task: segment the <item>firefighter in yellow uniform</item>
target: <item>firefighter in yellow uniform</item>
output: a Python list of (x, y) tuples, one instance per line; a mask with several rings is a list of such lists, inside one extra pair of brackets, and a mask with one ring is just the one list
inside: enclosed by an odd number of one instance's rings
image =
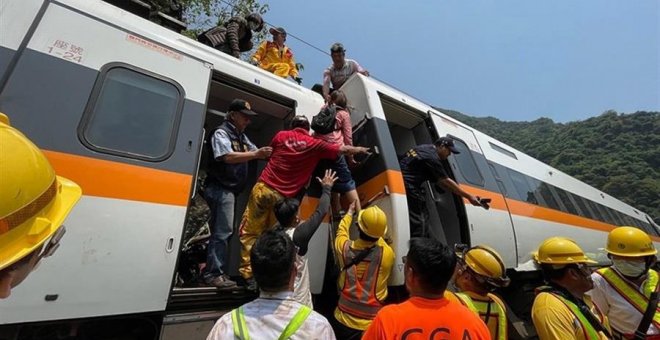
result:
[(340, 294), (338, 305), (334, 313), (335, 319), (333, 323), (334, 330), (338, 339), (360, 339), (363, 331), (367, 329), (382, 306), (382, 302), (388, 297), (387, 284), (394, 262), (394, 253), (392, 249), (383, 239), (387, 229), (387, 218), (384, 212), (377, 206), (372, 206), (359, 212), (357, 219), (359, 237), (353, 241), (349, 239), (349, 229), (352, 224), (352, 217), (356, 203), (352, 203), (340, 223), (335, 241), (335, 249), (338, 256), (341, 271), (338, 283)]
[(571, 339), (582, 340), (602, 340), (611, 338), (609, 324), (605, 315), (591, 301), (585, 293), (593, 288), (593, 283), (591, 279), (591, 270), (586, 266), (596, 262), (589, 259), (574, 241), (563, 237), (552, 237), (542, 242), (535, 257), (548, 284), (546, 287), (539, 287), (531, 312), (534, 325), (541, 340)]
[(7, 116), (0, 112), (0, 300), (9, 297), (12, 289), (22, 282), (32, 271), (42, 259), (51, 255), (57, 248), (65, 230), (62, 223), (81, 195), (80, 187), (67, 179), (57, 176), (43, 153), (19, 131), (11, 127)]
[(459, 254), (459, 263), (455, 279), (455, 284), (461, 291), (455, 294), (463, 304), (479, 315), (489, 328), (492, 339), (497, 340), (504, 340), (508, 339), (506, 311), (506, 307), (501, 298), (491, 292), (497, 288), (509, 286), (510, 280), (506, 275), (506, 269), (502, 259), (494, 249), (484, 245), (479, 245), (466, 250)]
[[(611, 324), (615, 339), (633, 338), (635, 332), (638, 328), (648, 305), (651, 293), (656, 290), (658, 283), (658, 273), (650, 268), (655, 261), (657, 252), (648, 234), (641, 230), (630, 226), (624, 226), (613, 229), (608, 236), (606, 250), (613, 263), (611, 267), (600, 269), (593, 273), (594, 289), (589, 293), (596, 305), (607, 315)], [(641, 334), (646, 334), (646, 339), (660, 339), (660, 313), (656, 305), (654, 315), (649, 321), (648, 328), (641, 330)]]

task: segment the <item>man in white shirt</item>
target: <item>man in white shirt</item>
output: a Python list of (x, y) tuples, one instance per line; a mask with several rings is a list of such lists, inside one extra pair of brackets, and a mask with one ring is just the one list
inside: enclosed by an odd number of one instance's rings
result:
[(288, 235), (282, 231), (270, 230), (262, 234), (251, 249), (250, 256), (251, 264), (254, 277), (261, 291), (260, 297), (222, 316), (215, 325), (206, 340), (236, 339), (323, 339), (335, 339), (334, 333), (327, 319), (310, 308), (296, 301), (293, 297), (294, 283), (297, 271), (295, 266), (296, 250), (294, 243)]
[[(609, 319), (612, 330), (615, 339), (632, 338), (640, 325), (644, 313), (647, 309), (651, 293), (657, 289), (659, 277), (658, 273), (649, 267), (654, 263), (657, 252), (650, 237), (643, 231), (634, 227), (624, 226), (613, 229), (608, 236), (606, 250), (614, 265), (596, 271), (591, 275), (595, 286), (589, 293), (593, 301)], [(648, 340), (660, 339), (660, 313), (656, 305), (656, 310), (648, 328), (641, 330)]]

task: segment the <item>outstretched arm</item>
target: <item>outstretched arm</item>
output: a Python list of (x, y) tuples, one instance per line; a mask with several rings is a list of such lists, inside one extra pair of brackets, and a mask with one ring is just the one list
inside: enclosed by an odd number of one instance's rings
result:
[(337, 178), (335, 172), (329, 169), (325, 171), (325, 175), (323, 179), (317, 177), (316, 179), (322, 184), (323, 192), (316, 209), (310, 218), (296, 227), (293, 236), (294, 243), (298, 248), (298, 254), (301, 256), (305, 255), (308, 249), (308, 244), (314, 234), (323, 220), (329, 209), (331, 192), (332, 187)]
[(478, 199), (474, 196), (468, 193), (461, 188), (458, 184), (448, 177), (445, 177), (438, 180), (438, 184), (447, 189), (452, 191), (455, 194), (465, 198), (469, 200), (471, 204), (477, 206), (481, 205)]

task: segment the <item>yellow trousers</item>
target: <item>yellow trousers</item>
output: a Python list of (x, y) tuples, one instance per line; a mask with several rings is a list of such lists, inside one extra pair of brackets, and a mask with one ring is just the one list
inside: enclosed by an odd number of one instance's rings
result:
[(239, 271), (243, 278), (248, 279), (252, 277), (252, 270), (250, 264), (250, 251), (257, 238), (266, 230), (274, 226), (276, 222), (274, 211), (274, 207), (277, 202), (284, 198), (281, 194), (264, 183), (260, 181), (255, 184), (252, 190), (239, 227), (239, 237), (241, 245), (241, 261)]
[(289, 76), (291, 72), (291, 66), (287, 63), (272, 63), (270, 64), (264, 64), (260, 65), (260, 67), (278, 76), (285, 78), (289, 77)]

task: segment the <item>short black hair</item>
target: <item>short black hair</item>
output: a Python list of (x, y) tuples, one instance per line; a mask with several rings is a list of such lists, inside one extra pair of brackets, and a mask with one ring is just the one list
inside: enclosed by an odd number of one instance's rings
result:
[(250, 258), (252, 270), (256, 281), (260, 288), (266, 291), (280, 291), (286, 289), (290, 281), (292, 271), (295, 264), (295, 247), (293, 241), (285, 232), (277, 230), (268, 230), (259, 237), (253, 246), (250, 252)]
[(330, 101), (336, 105), (342, 108), (347, 108), (347, 100), (346, 96), (343, 91), (339, 90), (335, 90), (337, 91), (333, 91), (330, 95)]
[(298, 115), (294, 116), (290, 123), (291, 130), (292, 129), (299, 128), (303, 128), (307, 130), (311, 129), (310, 128), (310, 124), (309, 121), (306, 116), (301, 115)]
[(300, 204), (299, 200), (292, 198), (285, 198), (280, 200), (275, 204), (274, 209), (275, 216), (281, 227), (287, 228), (293, 221), (297, 214)]
[(415, 274), (421, 278), (421, 288), (427, 292), (440, 294), (444, 292), (454, 272), (457, 260), (454, 252), (446, 245), (434, 239), (416, 237), (418, 238), (411, 238), (409, 242), (409, 249), (406, 260), (409, 265), (413, 270)]

